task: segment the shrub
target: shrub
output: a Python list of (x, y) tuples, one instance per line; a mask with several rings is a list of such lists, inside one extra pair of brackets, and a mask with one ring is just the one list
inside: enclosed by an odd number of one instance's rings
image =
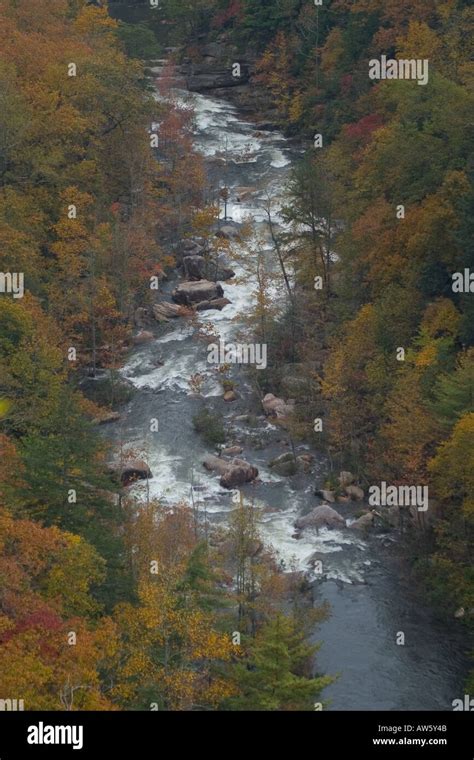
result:
[(202, 435), (205, 441), (210, 444), (217, 444), (225, 442), (225, 433), (223, 425), (223, 417), (219, 414), (213, 414), (208, 409), (204, 408), (193, 417), (193, 425), (195, 430)]

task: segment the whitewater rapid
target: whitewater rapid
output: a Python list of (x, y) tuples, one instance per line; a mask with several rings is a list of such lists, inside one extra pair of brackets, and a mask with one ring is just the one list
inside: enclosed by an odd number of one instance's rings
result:
[[(242, 489), (246, 501), (261, 509), (260, 529), (266, 543), (272, 546), (286, 569), (299, 569), (316, 581), (314, 588), (315, 603), (330, 602), (332, 615), (314, 634), (323, 644), (317, 660), (321, 670), (342, 675), (327, 691), (333, 709), (450, 709), (452, 699), (460, 696), (463, 655), (461, 641), (423, 606), (380, 537), (365, 540), (351, 529), (306, 531), (297, 539), (293, 525), (298, 516), (318, 504), (313, 490), (321, 486), (328, 467), (323, 457), (315, 453), (311, 473), (290, 478), (280, 477), (267, 465), (275, 456), (288, 451), (287, 435), (262, 416), (262, 408), (242, 368), (233, 374), (239, 401), (228, 404), (222, 400), (222, 387), (215, 370), (207, 363), (205, 343), (197, 339), (198, 326), (181, 317), (157, 328), (154, 340), (133, 350), (121, 373), (137, 391), (124, 409), (121, 420), (111, 427), (112, 436), (149, 463), (153, 476), (148, 482), (149, 496), (168, 504), (193, 503), (210, 523), (225, 522), (238, 501), (239, 493), (220, 488), (218, 476), (203, 469), (202, 462), (206, 454), (215, 453), (193, 429), (192, 418), (203, 405), (190, 386), (190, 378), (197, 373), (204, 377), (201, 392), (211, 409), (223, 415), (229, 444), (242, 444), (244, 458), (259, 469), (259, 481)], [(241, 118), (234, 107), (223, 100), (177, 91), (174, 96), (194, 107), (194, 147), (205, 157), (210, 173), (219, 174), (219, 165), (226, 161), (225, 183), (229, 190), (227, 217), (238, 223), (250, 220), (255, 230), (264, 237), (266, 228), (265, 203), (271, 198), (273, 223), (281, 225), (280, 209), (284, 200), (289, 170), (302, 151), (290, 145), (281, 133), (259, 130)], [(236, 278), (222, 283), (225, 297), (232, 302), (221, 311), (199, 312), (199, 323), (229, 342), (245, 328), (245, 319), (255, 304), (256, 286), (244, 268), (233, 260)], [(323, 561), (323, 575), (315, 577), (309, 561), (316, 556)], [(396, 646), (396, 633), (402, 629), (406, 634), (406, 647)], [(356, 507), (341, 507), (341, 511), (350, 523)], [(274, 286), (275, 303), (283, 303), (283, 288)], [(150, 419), (158, 420), (158, 432), (150, 432)], [(252, 188), (242, 199), (235, 188)], [(308, 453), (308, 445), (297, 445), (297, 454)], [(253, 425), (241, 418), (250, 412)], [(246, 255), (256, 255), (256, 248), (251, 246)], [(137, 493), (144, 495), (144, 487), (138, 484)], [(265, 254), (272, 259), (269, 244)]]

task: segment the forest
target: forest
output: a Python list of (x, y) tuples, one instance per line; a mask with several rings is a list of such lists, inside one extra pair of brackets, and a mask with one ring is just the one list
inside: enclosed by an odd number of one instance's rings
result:
[[(286, 429), (293, 445), (307, 445), (326, 458), (322, 489), (342, 496), (338, 473), (350, 471), (363, 491), (378, 483), (429, 488), (429, 509), (404, 519), (398, 545), (411, 580), (435, 615), (461, 632), (468, 652), (474, 617), (474, 295), (473, 8), (468, 0), (179, 0), (161, 0), (159, 11), (130, 1), (131, 21), (120, 20), (119, 3), (53, 0), (0, 0), (0, 318), (0, 700), (23, 698), (27, 710), (140, 710), (309, 711), (329, 706), (324, 691), (339, 678), (338, 672), (320, 673), (313, 631), (331, 613), (326, 604), (314, 604), (302, 572), (283, 572), (277, 553), (262, 537), (259, 511), (242, 492), (228, 520), (205, 530), (191, 502), (171, 506), (156, 498), (141, 499), (112, 465), (118, 443), (102, 433), (131, 397), (119, 371), (137, 342), (135, 312), (155, 304), (154, 284), (172, 279), (180, 240), (198, 237), (210, 245), (221, 209), (209, 189), (206, 164), (193, 142), (194, 114), (173, 98), (172, 75), (156, 98), (146, 62), (173, 56), (173, 65), (202, 66), (202, 47), (217, 43), (230, 58), (250, 65), (250, 86), (262, 104), (255, 121), (271, 120), (292, 144), (305, 146), (289, 172), (280, 226), (274, 229), (267, 207), (276, 272), (248, 269), (259, 279), (254, 310), (246, 316), (252, 339), (269, 351), (264, 370), (248, 373), (257, 394), (285, 393), (284, 367), (292, 366), (294, 408)], [(428, 84), (370, 79), (369, 60), (382, 57), (429, 60)], [(6, 274), (24, 275), (24, 297), (15, 297)], [(200, 420), (211, 439), (220, 420), (205, 410)], [(271, 295), (275, 278), (283, 293), (283, 308), (276, 314)], [(222, 236), (212, 250), (242, 259)], [(474, 675), (465, 670), (463, 688), (472, 694)], [(195, 319), (184, 305), (182, 319)], [(254, 233), (246, 228), (242, 248)]]

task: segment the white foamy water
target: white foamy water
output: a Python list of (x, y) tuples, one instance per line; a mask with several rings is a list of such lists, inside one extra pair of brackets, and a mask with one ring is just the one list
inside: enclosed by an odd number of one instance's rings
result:
[(272, 150), (272, 159), (270, 165), (275, 168), (283, 168), (291, 163), (291, 159), (280, 149)]
[[(288, 569), (295, 567), (306, 572), (309, 577), (332, 581), (314, 585), (315, 603), (327, 600), (332, 612), (314, 635), (324, 642), (317, 658), (323, 672), (342, 674), (324, 695), (332, 701), (328, 709), (449, 710), (453, 698), (463, 693), (465, 643), (455, 645), (452, 628), (437, 630), (420, 604), (410, 598), (412, 590), (384, 565), (382, 541), (364, 542), (358, 533), (350, 529), (303, 531), (300, 540), (295, 537), (294, 521), (315, 504), (313, 489), (293, 490), (288, 479), (269, 471), (262, 459), (265, 455), (250, 446), (242, 457), (259, 465), (265, 485), (245, 486), (245, 502), (262, 508), (261, 532), (267, 545), (271, 545)], [(200, 405), (190, 399), (186, 375), (202, 368), (206, 353), (192, 338), (190, 325), (181, 319), (165, 327), (162, 336), (144, 348), (137, 348), (124, 373), (145, 390), (130, 406), (130, 418), (124, 423), (139, 447), (151, 413), (167, 417), (162, 431), (149, 439), (146, 451), (154, 477), (149, 484), (149, 493), (166, 503), (191, 502), (191, 493), (202, 517), (205, 511), (211, 523), (224, 521), (236, 506), (232, 499), (238, 495), (220, 488), (218, 475), (206, 472), (201, 463), (207, 449), (193, 431), (190, 419)], [(298, 152), (280, 133), (262, 131), (240, 119), (234, 107), (221, 100), (179, 92), (175, 96), (195, 105), (195, 146), (207, 159), (208, 168), (230, 189), (226, 215), (239, 224), (250, 217), (261, 230), (266, 219), (264, 204), (270, 196), (272, 219), (285, 229), (280, 211), (284, 198), (290, 156)], [(212, 324), (225, 340), (235, 335), (242, 326), (242, 318), (252, 309), (255, 288), (249, 275), (240, 283), (223, 283), (224, 294), (234, 302), (222, 311), (201, 313), (200, 322)], [(231, 405), (223, 411), (237, 443), (253, 433), (244, 420), (233, 421)], [(213, 373), (206, 369), (204, 392), (218, 395)], [(402, 624), (409, 646), (394, 646), (394, 634)], [(274, 427), (268, 422), (259, 422), (257, 434), (265, 439), (265, 431)], [(321, 575), (315, 573), (314, 562), (321, 561)], [(155, 365), (160, 354), (166, 362), (161, 368)], [(277, 287), (274, 293), (276, 302), (282, 297)], [(232, 260), (231, 265), (241, 277), (241, 271)], [(244, 396), (244, 384), (239, 380), (239, 390)]]
[[(224, 296), (232, 302), (221, 311), (210, 310), (198, 313), (198, 326), (180, 318), (166, 326), (162, 335), (133, 355), (122, 370), (122, 374), (138, 389), (167, 394), (167, 402), (176, 405), (193, 391), (188, 380), (198, 373), (202, 378), (201, 394), (206, 398), (222, 396), (222, 386), (215, 367), (207, 362), (206, 347), (195, 334), (200, 325), (211, 325), (217, 340), (245, 342), (245, 317), (255, 308), (257, 293), (255, 277), (245, 265), (262, 249), (272, 256), (269, 244), (250, 240), (241, 245), (233, 241), (232, 246), (237, 258), (230, 256), (230, 263), (236, 274), (235, 278), (222, 283)], [(243, 168), (228, 178), (229, 197), (227, 205), (227, 219), (237, 223), (251, 222), (261, 239), (267, 231), (267, 205), (271, 197), (270, 211), (274, 224), (284, 226), (279, 212), (285, 197), (286, 168), (290, 163), (282, 134), (260, 131), (256, 137), (254, 127), (238, 118), (232, 106), (201, 95), (176, 91), (175, 96), (182, 105), (191, 104), (194, 108), (195, 144), (198, 151), (208, 158), (220, 158)], [(363, 551), (363, 543), (350, 531), (322, 528), (318, 532), (307, 530), (297, 539), (294, 525), (302, 506), (311, 496), (306, 492), (294, 493), (286, 480), (260, 461), (259, 480), (266, 488), (283, 490), (287, 505), (274, 510), (269, 501), (248, 493), (245, 498), (261, 510), (261, 534), (266, 543), (271, 546), (286, 570), (298, 569), (313, 577), (310, 560), (316, 553), (329, 559), (324, 576), (351, 583), (360, 581), (358, 570), (329, 560), (340, 556), (343, 548), (351, 545)], [(205, 510), (211, 520), (229, 513), (236, 508), (239, 491), (227, 491), (220, 486), (218, 474), (205, 471), (202, 465), (203, 450), (191, 455), (176, 453), (158, 435), (147, 441), (146, 456), (153, 474), (145, 487), (141, 482), (132, 488), (140, 498), (156, 498), (167, 504), (190, 503), (192, 499), (201, 513)], [(283, 304), (283, 287), (276, 284), (271, 287), (274, 304)], [(269, 420), (261, 423), (261, 430), (277, 429)], [(235, 423), (235, 427), (244, 435), (248, 432), (245, 423)], [(251, 188), (244, 199), (240, 199), (240, 186)]]

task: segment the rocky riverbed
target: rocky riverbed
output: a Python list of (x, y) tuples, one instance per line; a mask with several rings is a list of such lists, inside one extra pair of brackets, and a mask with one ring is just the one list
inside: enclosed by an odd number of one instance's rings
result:
[[(235, 363), (230, 372), (234, 392), (228, 397), (218, 372), (207, 360), (208, 341), (202, 339), (203, 332), (227, 343), (237, 340), (255, 300), (255, 284), (237, 262), (222, 262), (223, 268), (231, 266), (234, 276), (223, 277), (217, 285), (196, 278), (203, 273), (198, 244), (187, 253), (194, 257), (176, 278), (168, 281), (160, 294), (158, 314), (141, 313), (134, 347), (121, 373), (134, 389), (133, 397), (122, 411), (120, 420), (109, 423), (108, 434), (150, 467), (152, 477), (145, 482), (148, 494), (167, 503), (192, 502), (210, 524), (225, 522), (242, 492), (246, 501), (261, 509), (261, 533), (278, 554), (283, 568), (302, 570), (313, 584), (314, 602), (329, 601), (332, 615), (314, 634), (323, 644), (317, 659), (320, 670), (341, 676), (327, 691), (331, 709), (451, 709), (452, 700), (462, 695), (463, 641), (451, 628), (436, 621), (415, 590), (411, 588), (396, 549), (397, 532), (370, 532), (373, 516), (360, 498), (352, 478), (343, 484), (343, 500), (331, 502), (327, 493), (319, 493), (328, 467), (324, 457), (302, 444), (296, 446), (294, 459), (283, 421), (291, 402), (287, 399), (261, 399), (255, 392), (244, 367)], [(263, 205), (269, 193), (274, 201), (273, 217), (276, 225), (289, 169), (302, 150), (288, 143), (282, 134), (247, 121), (231, 103), (219, 96), (178, 91), (176, 96), (191, 101), (195, 110), (195, 147), (205, 156), (210, 174), (215, 170), (216, 160), (226, 151), (228, 196), (227, 212), (232, 230), (248, 219), (264, 235), (266, 227)], [(227, 451), (216, 460), (217, 451), (195, 431), (192, 419), (204, 406), (223, 416)], [(396, 645), (398, 632), (405, 633), (405, 645)], [(356, 523), (364, 510), (367, 515), (364, 521)], [(283, 296), (275, 287), (275, 302)], [(198, 375), (198, 387), (189, 380)], [(195, 306), (205, 303), (205, 308), (194, 311)]]

